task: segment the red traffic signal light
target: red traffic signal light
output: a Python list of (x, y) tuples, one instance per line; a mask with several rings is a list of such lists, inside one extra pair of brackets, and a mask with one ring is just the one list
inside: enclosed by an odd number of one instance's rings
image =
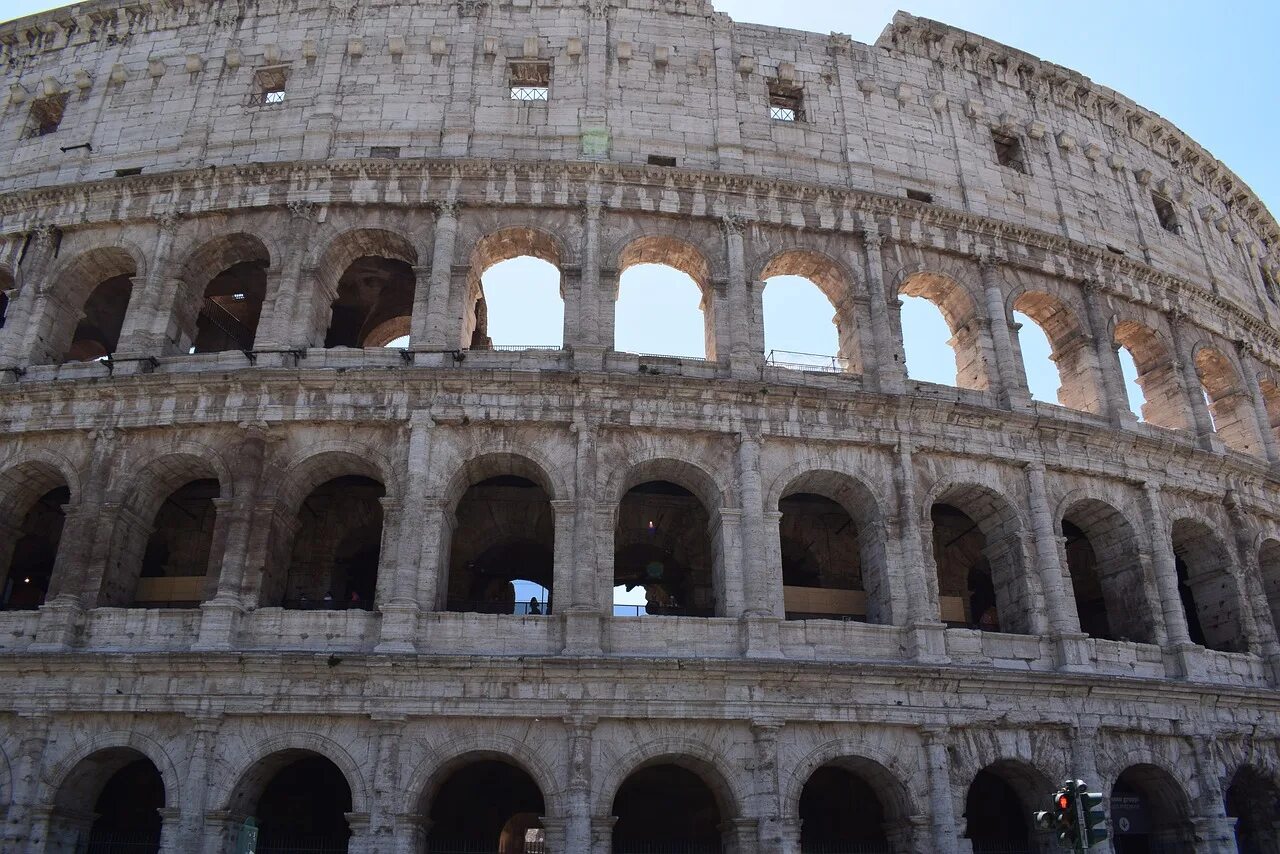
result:
[(1066, 810), (1070, 808), (1071, 804), (1070, 796), (1064, 792), (1060, 792), (1057, 797), (1057, 806), (1059, 810)]

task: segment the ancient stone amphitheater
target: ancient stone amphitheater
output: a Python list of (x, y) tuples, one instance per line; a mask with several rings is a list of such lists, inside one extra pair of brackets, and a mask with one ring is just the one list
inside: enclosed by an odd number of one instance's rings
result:
[[(1108, 794), (1113, 838), (1103, 852), (1279, 852), (1280, 357), (1277, 223), (1239, 177), (1167, 121), (1077, 73), (936, 22), (898, 14), (875, 43), (736, 23), (701, 0), (93, 0), (0, 25), (0, 307), (0, 786), (5, 852), (198, 852), (268, 852), (727, 852), (1050, 852), (1057, 843), (1029, 821), (1058, 780), (1079, 776)], [(626, 270), (655, 262), (687, 273), (703, 292), (705, 359), (641, 355), (614, 348), (615, 301)], [(490, 340), (481, 274), (518, 255), (557, 266), (565, 311), (562, 348), (500, 347)], [(778, 275), (806, 276), (832, 301), (840, 340), (825, 369), (764, 350), (762, 283)], [(933, 301), (953, 331), (956, 388), (907, 378), (899, 298)], [(1062, 380), (1058, 406), (1030, 398), (1013, 311), (1044, 329)], [(1132, 356), (1145, 405), (1131, 413), (1120, 353)], [(614, 606), (615, 586), (642, 592), (641, 605)]]

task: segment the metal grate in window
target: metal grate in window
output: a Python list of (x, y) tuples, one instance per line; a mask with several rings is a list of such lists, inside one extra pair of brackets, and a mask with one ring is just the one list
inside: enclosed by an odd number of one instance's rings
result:
[(769, 85), (769, 112), (771, 120), (790, 122), (798, 122), (805, 120), (803, 90), (799, 86), (782, 83), (781, 81), (771, 81)]
[(796, 121), (796, 113), (794, 109), (786, 107), (770, 106), (770, 118), (776, 120), (790, 122)]
[(549, 98), (549, 91), (548, 87), (542, 86), (518, 86), (512, 85), (510, 92), (511, 100), (527, 102), (546, 102)]

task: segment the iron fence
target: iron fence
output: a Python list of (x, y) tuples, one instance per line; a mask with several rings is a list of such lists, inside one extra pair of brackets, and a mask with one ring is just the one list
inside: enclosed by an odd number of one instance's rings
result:
[(349, 836), (345, 834), (307, 835), (287, 835), (264, 832), (259, 837), (255, 854), (347, 854)]
[(771, 350), (766, 358), (766, 364), (772, 367), (778, 367), (801, 371), (828, 373), (842, 373), (848, 371), (848, 361), (843, 357), (819, 354), (813, 354), (780, 350)]
[[(496, 845), (491, 843), (463, 840), (427, 840), (424, 849), (424, 854), (502, 854)], [(521, 854), (548, 854), (548, 850), (544, 841), (525, 840)]]
[(709, 617), (714, 616), (714, 612), (709, 609), (701, 609), (654, 605), (613, 604), (613, 617), (676, 616)]
[(82, 850), (84, 854), (159, 854), (159, 831), (113, 831), (93, 830), (90, 835), (87, 843)]
[(564, 348), (559, 345), (532, 345), (510, 344), (504, 344), (500, 345), (492, 345), (491, 350), (496, 351), (510, 352), (521, 351), (557, 352)]
[(892, 854), (892, 847), (886, 842), (880, 842), (869, 841), (865, 842), (801, 842), (801, 854)]
[(1038, 850), (1030, 843), (1025, 841), (983, 840), (973, 840), (972, 847), (974, 854), (1038, 854)]
[(613, 847), (614, 854), (722, 854), (723, 848), (717, 843), (682, 842), (676, 841), (664, 842), (657, 841), (653, 842), (616, 842)]
[(544, 616), (551, 613), (550, 603), (539, 601), (535, 610), (528, 601), (508, 602), (488, 602), (450, 599), (447, 603), (447, 610), (451, 612), (459, 612), (493, 614), (503, 614), (521, 616)]

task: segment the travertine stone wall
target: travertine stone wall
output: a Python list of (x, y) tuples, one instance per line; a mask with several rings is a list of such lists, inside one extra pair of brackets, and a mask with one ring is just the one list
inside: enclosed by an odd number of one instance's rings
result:
[[(223, 853), (283, 757), (317, 753), (334, 763), (352, 788), (352, 852), (418, 852), (439, 783), (469, 760), (498, 757), (523, 769), (542, 792), (549, 851), (609, 852), (615, 793), (638, 767), (671, 760), (692, 771), (716, 794), (725, 852), (798, 852), (801, 790), (820, 766), (852, 768), (880, 798), (891, 851), (971, 854), (965, 795), (985, 768), (1025, 796), (1025, 813), (1062, 778), (1143, 780), (1178, 851), (1233, 852), (1232, 783), (1279, 779), (1280, 452), (1280, 315), (1263, 273), (1273, 267), (1277, 225), (1237, 177), (1165, 121), (1086, 79), (980, 37), (900, 14), (875, 44), (734, 23), (702, 2), (221, 3), (92, 3), (0, 25), (7, 100), (0, 116), (0, 427), (0, 573), (27, 536), (57, 544), (43, 607), (0, 612), (0, 785), (5, 851), (74, 851), (112, 762), (145, 756), (164, 779), (163, 851)], [(703, 292), (707, 359), (642, 356), (613, 350), (614, 304), (626, 269), (653, 261), (687, 272)], [(630, 489), (656, 480), (683, 488), (651, 505), (687, 523), (668, 545), (702, 570), (690, 604), (713, 615), (613, 616), (616, 554), (647, 536)], [(865, 620), (784, 619), (783, 537), (806, 533), (783, 514), (796, 493), (829, 498), (852, 523), (822, 554), (866, 596)], [(494, 263), (527, 254), (559, 268), (566, 321), (560, 350), (489, 349), (480, 275)], [(136, 608), (134, 596), (151, 533), (177, 514), (165, 500), (194, 480), (216, 483), (200, 607)], [(840, 372), (808, 372), (764, 357), (762, 281), (783, 273), (808, 276), (833, 303)], [(456, 576), (493, 541), (521, 530), (549, 563), (552, 613), (525, 617), (449, 609), (464, 589)], [(904, 372), (899, 296), (934, 300), (952, 328), (959, 387), (914, 382)], [(410, 336), (406, 349), (324, 347), (336, 305), (382, 274), (395, 281), (396, 305), (365, 325)], [(988, 565), (1001, 631), (948, 618), (949, 548)], [(1013, 311), (1045, 328), (1064, 383), (1057, 406), (1029, 398)], [(1088, 537), (1110, 636), (1082, 631), (1064, 523)], [(377, 554), (376, 584), (357, 609), (292, 608), (343, 579), (354, 553)], [(508, 93), (510, 61), (550, 62), (549, 102), (514, 103)], [(1127, 409), (1118, 347), (1132, 351), (1148, 403), (1141, 423)], [(803, 90), (802, 121), (769, 119), (770, 82)], [(68, 97), (57, 131), (29, 138), (34, 101)], [(322, 491), (334, 478), (371, 480), (350, 507)], [(936, 537), (933, 507), (953, 506), (972, 524)], [(1017, 140), (1024, 172), (998, 163), (992, 133)], [(286, 80), (283, 104), (250, 104), (265, 78)], [(1161, 227), (1152, 194), (1171, 203), (1179, 233)], [(215, 316), (253, 339), (206, 334)]]

